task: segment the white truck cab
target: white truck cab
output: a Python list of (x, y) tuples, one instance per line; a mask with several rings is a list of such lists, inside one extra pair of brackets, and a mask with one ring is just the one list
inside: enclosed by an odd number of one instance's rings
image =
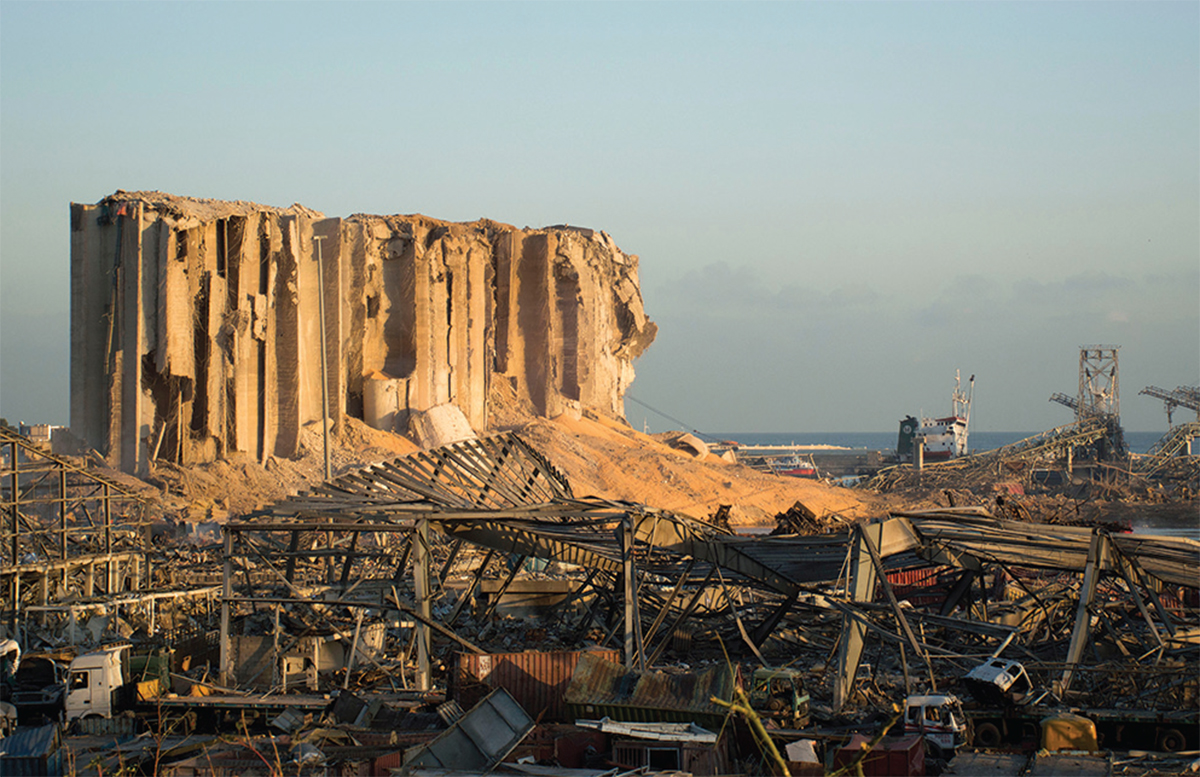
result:
[(79, 656), (69, 664), (65, 704), (67, 721), (88, 717), (111, 718), (116, 704), (116, 693), (125, 683), (125, 664), (128, 660), (129, 645), (118, 645)]
[(973, 669), (962, 678), (972, 696), (984, 703), (993, 704), (1001, 704), (1006, 703), (1021, 704), (1025, 702), (1032, 689), (1032, 684), (1022, 664), (1016, 661), (1000, 658), (993, 658)]
[(907, 697), (904, 715), (905, 735), (918, 734), (923, 736), (934, 753), (948, 756), (961, 746), (966, 744), (969, 738), (968, 724), (959, 699), (953, 695), (916, 695)]

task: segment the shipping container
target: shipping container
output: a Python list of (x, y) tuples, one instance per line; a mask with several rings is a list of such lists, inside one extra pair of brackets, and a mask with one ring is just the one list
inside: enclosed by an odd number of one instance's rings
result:
[[(923, 738), (918, 734), (900, 737), (885, 737), (863, 758), (861, 774), (865, 777), (925, 777), (925, 754)], [(870, 742), (872, 738), (856, 733), (847, 745), (837, 750), (834, 761), (835, 770), (847, 766), (857, 757)]]
[(540, 722), (572, 722), (563, 698), (581, 656), (586, 653), (613, 662), (621, 661), (621, 652), (616, 650), (594, 650), (590, 651), (559, 651), (551, 652), (533, 651), (487, 654), (459, 653), (455, 668), (450, 677), (448, 693), (463, 709), (470, 709), (492, 690), (498, 687), (504, 688), (532, 718)]
[(641, 672), (628, 670), (620, 663), (584, 653), (566, 692), (565, 701), (569, 712), (577, 718), (596, 719), (607, 717), (615, 721), (638, 722), (675, 722), (692, 723), (715, 730), (720, 729), (728, 714), (727, 709), (711, 701), (713, 697), (727, 702), (732, 700), (737, 678), (737, 670), (726, 664), (718, 664), (689, 673)]
[(7, 777), (39, 777), (62, 774), (62, 753), (60, 732), (57, 724), (48, 724), (43, 726), (23, 728), (7, 737), (0, 740), (0, 775)]
[(626, 740), (613, 743), (613, 762), (621, 768), (638, 769), (645, 767), (660, 771), (680, 771), (699, 776), (726, 774), (730, 772), (726, 741), (724, 737), (716, 744), (691, 742)]

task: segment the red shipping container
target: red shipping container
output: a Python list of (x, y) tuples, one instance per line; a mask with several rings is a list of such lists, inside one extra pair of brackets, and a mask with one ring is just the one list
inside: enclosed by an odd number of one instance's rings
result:
[(583, 768), (589, 753), (600, 754), (606, 750), (606, 735), (598, 731), (581, 728), (566, 724), (538, 724), (530, 733), (505, 759), (506, 762), (517, 762), (522, 756), (532, 756), (536, 761), (554, 762), (565, 768)]
[(393, 769), (400, 769), (403, 765), (403, 760), (404, 750), (399, 750), (376, 757), (371, 763), (371, 775), (374, 777), (390, 777)]
[[(450, 680), (449, 694), (464, 710), (469, 709), (494, 688), (503, 687), (536, 722), (573, 722), (568, 713), (563, 698), (583, 651), (562, 651), (554, 652), (526, 651), (518, 653), (475, 654), (471, 653), (460, 653)], [(620, 662), (621, 653), (615, 650), (589, 651), (608, 661)]]
[[(924, 743), (922, 737), (918, 735), (899, 737), (884, 737), (865, 758), (862, 763), (862, 774), (866, 777), (923, 777), (925, 773)], [(835, 769), (847, 766), (858, 756), (872, 739), (859, 733), (852, 737), (849, 744), (836, 751), (834, 763)]]

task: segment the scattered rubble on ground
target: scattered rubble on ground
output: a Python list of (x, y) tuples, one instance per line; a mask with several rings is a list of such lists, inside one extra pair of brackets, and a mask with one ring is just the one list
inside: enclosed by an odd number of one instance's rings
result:
[[(0, 774), (292, 775), (975, 774), (1175, 774), (1200, 771), (1200, 541), (1128, 531), (1131, 515), (1195, 524), (1200, 463), (1189, 451), (1200, 425), (1180, 424), (1145, 457), (1126, 456), (1115, 406), (1100, 410), (1087, 398), (1051, 397), (1076, 409), (1076, 422), (986, 454), (966, 455), (966, 418), (932, 419), (925, 438), (909, 428), (912, 462), (890, 467), (879, 454), (857, 456), (846, 478), (819, 480), (815, 458), (753, 469), (731, 441), (707, 442), (688, 432), (642, 435), (621, 420), (633, 362), (657, 332), (642, 307), (636, 261), (603, 232), (567, 226), (525, 230), (486, 220), (461, 225), (417, 215), (325, 217), (311, 210), (120, 191), (96, 205), (72, 205), (72, 442), (52, 452), (0, 428), (0, 746)], [(924, 448), (947, 423), (964, 433), (948, 461), (925, 463)], [(1171, 408), (1200, 409), (1196, 391), (1147, 388)]]
[[(640, 768), (660, 773), (817, 774), (857, 760), (870, 769), (856, 741), (889, 758), (915, 757), (891, 709), (916, 698), (942, 720), (967, 722), (954, 748), (935, 743), (928, 729), (921, 750), (921, 773), (963, 768), (973, 752), (1009, 752), (1025, 771), (1050, 767), (1028, 754), (1042, 743), (1039, 720), (1070, 709), (1096, 727), (1112, 774), (1162, 774), (1191, 767), (1198, 743), (1200, 608), (1196, 588), (1200, 543), (1183, 537), (1143, 537), (1093, 519), (1090, 500), (1000, 492), (980, 501), (970, 483), (930, 492), (908, 509), (895, 498), (740, 470), (585, 416), (535, 421), (509, 432), (420, 452), (376, 446), (377, 463), (358, 468), (338, 459), (333, 480), (321, 483), (319, 455), (286, 460), (300, 487), (247, 509), (235, 486), (254, 469), (231, 464), (159, 474), (169, 491), (159, 497), (188, 533), (146, 521), (149, 494), (65, 458), (44, 454), (42, 484), (51, 494), (62, 474), (69, 482), (60, 497), (22, 505), (16, 533), (6, 524), (6, 549), (17, 543), (24, 554), (0, 568), (13, 603), (6, 626), (30, 654), (50, 657), (65, 673), (62, 706), (18, 704), (17, 716), (70, 717), (66, 739), (29, 734), (11, 744), (33, 760), (69, 762), (71, 773), (246, 774), (390, 773), (421, 752), (458, 753), (430, 743), (454, 739), (483, 703), (501, 692), (529, 719), (454, 769), (611, 775)], [(123, 656), (109, 681), (125, 695), (106, 717), (80, 715), (71, 666), (109, 644)], [(962, 678), (997, 656), (1018, 663), (1029, 684), (1018, 701), (975, 698)], [(772, 494), (773, 535), (739, 535), (728, 504), (753, 504), (759, 487)], [(638, 498), (646, 470), (658, 472), (665, 508)], [(427, 774), (434, 761), (419, 760), (406, 773)], [(195, 509), (223, 487), (226, 501)], [(803, 750), (819, 761), (790, 760)]]

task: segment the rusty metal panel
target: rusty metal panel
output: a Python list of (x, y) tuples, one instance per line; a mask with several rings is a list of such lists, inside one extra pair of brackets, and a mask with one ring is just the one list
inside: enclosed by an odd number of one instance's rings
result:
[(622, 664), (585, 654), (581, 658), (564, 697), (569, 713), (578, 718), (595, 719), (606, 716), (614, 720), (642, 722), (693, 722), (717, 731), (726, 716), (726, 710), (710, 701), (711, 697), (731, 701), (736, 680), (734, 670), (724, 663), (694, 673), (674, 674), (628, 671)]
[(571, 720), (563, 697), (582, 655), (588, 654), (613, 662), (621, 661), (620, 650), (594, 650), (590, 651), (557, 651), (551, 652), (533, 651), (487, 654), (460, 653), (452, 678), (451, 696), (465, 709), (470, 708), (496, 687), (503, 687), (534, 719), (545, 722)]
[(723, 737), (715, 744), (704, 744), (681, 742), (624, 740), (613, 743), (613, 761), (624, 768), (635, 769), (649, 767), (659, 770), (676, 770), (700, 776), (727, 774), (731, 768), (727, 750), (727, 739)]

